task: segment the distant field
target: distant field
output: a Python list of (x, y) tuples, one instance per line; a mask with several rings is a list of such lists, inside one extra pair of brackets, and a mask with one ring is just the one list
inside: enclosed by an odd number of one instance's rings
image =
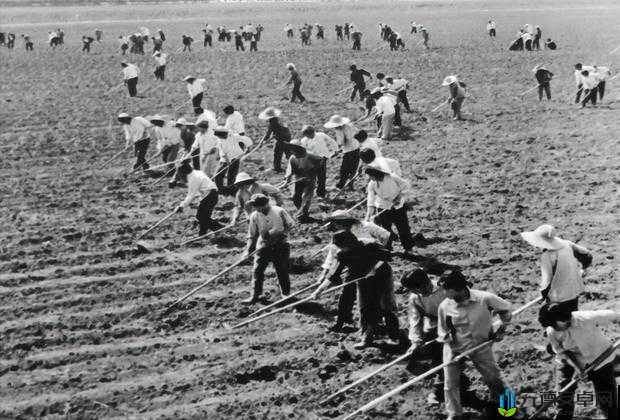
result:
[[(420, 2), (374, 2), (119, 5), (2, 8), (0, 12), (0, 30), (31, 34), (35, 42), (34, 53), (26, 53), (19, 38), (15, 50), (0, 49), (0, 297), (0, 418), (73, 418), (314, 419), (340, 416), (410, 378), (402, 365), (392, 368), (331, 406), (318, 406), (323, 397), (395, 357), (384, 349), (351, 350), (357, 336), (325, 332), (335, 316), (335, 298), (326, 296), (299, 312), (286, 312), (238, 331), (225, 328), (244, 319), (251, 311), (238, 304), (249, 292), (251, 266), (241, 266), (201, 291), (196, 298), (163, 320), (155, 316), (167, 305), (237, 259), (246, 236), (243, 227), (193, 247), (162, 248), (195, 235), (192, 209), (146, 237), (154, 250), (151, 254), (136, 254), (134, 238), (182, 200), (186, 191), (153, 184), (154, 179), (127, 175), (133, 160), (129, 152), (102, 170), (98, 167), (123, 147), (116, 115), (123, 110), (134, 114), (192, 118), (190, 108), (173, 109), (188, 98), (182, 78), (191, 73), (207, 79), (206, 104), (220, 114), (223, 106), (231, 103), (245, 115), (248, 135), (258, 141), (267, 127), (256, 115), (268, 105), (278, 106), (296, 138), (304, 123), (320, 127), (334, 112), (356, 118), (360, 109), (339, 92), (347, 86), (350, 63), (410, 79), (409, 97), (419, 114), (407, 114), (400, 138), (386, 146), (383, 154), (400, 160), (405, 176), (413, 181), (414, 206), (409, 214), (413, 231), (434, 240), (413, 250), (419, 262), (438, 275), (446, 264), (459, 265), (479, 288), (492, 290), (517, 305), (537, 297), (537, 252), (520, 241), (518, 233), (547, 221), (594, 252), (594, 265), (588, 271), (582, 308), (620, 308), (618, 286), (619, 79), (608, 84), (608, 96), (599, 108), (579, 110), (570, 101), (574, 92), (571, 66), (578, 61), (620, 67), (620, 52), (608, 54), (620, 44), (620, 5), (618, 1), (441, 0)], [(535, 309), (523, 314), (495, 350), (504, 376), (517, 395), (538, 393), (553, 389), (553, 371)], [(117, 37), (141, 27), (162, 28), (168, 37), (165, 50), (172, 54), (165, 83), (155, 83), (151, 55), (125, 57), (143, 68), (139, 88), (146, 98), (129, 100), (124, 90), (107, 91), (121, 81)], [(213, 50), (196, 43), (191, 54), (177, 53), (182, 33), (199, 40), (203, 24), (237, 26), (252, 21), (267, 28), (257, 53), (236, 53), (232, 44), (215, 42)], [(307, 262), (309, 255), (327, 244), (330, 235), (312, 224), (299, 226), (292, 238), (292, 255), (307, 269), (291, 276), (294, 291), (316, 281), (320, 258)], [(370, 418), (433, 420), (442, 412), (425, 408), (426, 382), (381, 406)], [(448, 74), (459, 74), (471, 93), (463, 108), (469, 121), (454, 123), (444, 111), (429, 113), (448, 96), (440, 81)], [(506, 51), (520, 24), (535, 23), (558, 42), (559, 50), (524, 53)], [(284, 24), (324, 23), (327, 39), (305, 48), (282, 37)], [(286, 79), (285, 63), (297, 63), (309, 104), (289, 104), (277, 87)], [(556, 76), (552, 83), (553, 102), (538, 103), (535, 92), (521, 98), (519, 94), (536, 85), (530, 69), (543, 62)], [(282, 179), (270, 172), (271, 146), (243, 164), (243, 169), (276, 185)], [(312, 206), (312, 215), (324, 218), (332, 209), (348, 207), (364, 198), (361, 180), (353, 193)], [(353, 21), (364, 33), (362, 52), (335, 40), (333, 25)], [(409, 50), (395, 53), (378, 41), (377, 22), (387, 22), (402, 33)], [(80, 52), (80, 36), (102, 28), (105, 40), (89, 56)], [(430, 51), (423, 50), (408, 30), (411, 19), (430, 27)], [(65, 28), (67, 45), (54, 51), (45, 45), (47, 30)], [(230, 215), (230, 199), (222, 197), (214, 215), (225, 222)], [(491, 41), (484, 30), (490, 15), (498, 22), (498, 38)], [(397, 258), (393, 264), (396, 279), (414, 265)], [(406, 324), (406, 295), (398, 294), (400, 322)], [(275, 300), (276, 283), (270, 270), (265, 286)], [(577, 407), (579, 416), (594, 417), (593, 407)], [(474, 388), (483, 396), (484, 386), (474, 374)], [(328, 183), (333, 185), (337, 164), (329, 170)]]

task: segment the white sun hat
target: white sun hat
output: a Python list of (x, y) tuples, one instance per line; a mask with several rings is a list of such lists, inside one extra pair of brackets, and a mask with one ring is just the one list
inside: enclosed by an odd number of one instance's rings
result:
[(553, 250), (557, 250), (563, 248), (565, 244), (563, 240), (556, 235), (555, 227), (545, 224), (540, 226), (533, 231), (527, 231), (520, 234), (523, 239), (530, 244), (538, 248)]

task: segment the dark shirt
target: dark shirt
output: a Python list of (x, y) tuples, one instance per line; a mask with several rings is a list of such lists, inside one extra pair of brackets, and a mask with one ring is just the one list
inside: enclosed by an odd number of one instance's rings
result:
[(535, 74), (535, 76), (539, 84), (543, 84), (547, 83), (552, 79), (553, 75), (554, 74), (545, 69), (539, 69)]
[(263, 141), (267, 139), (272, 135), (274, 136), (276, 142), (290, 142), (292, 137), (289, 128), (283, 125), (279, 122), (278, 118), (271, 118), (269, 121), (269, 125), (268, 130), (263, 139)]
[(365, 83), (364, 76), (366, 76), (370, 77), (371, 75), (369, 72), (363, 69), (356, 69), (351, 72), (350, 79), (352, 81), (356, 84), (363, 84)]
[(292, 174), (297, 178), (301, 178), (312, 179), (318, 175), (321, 163), (321, 158), (307, 153), (305, 157), (299, 158), (291, 155), (289, 162), (291, 169)]

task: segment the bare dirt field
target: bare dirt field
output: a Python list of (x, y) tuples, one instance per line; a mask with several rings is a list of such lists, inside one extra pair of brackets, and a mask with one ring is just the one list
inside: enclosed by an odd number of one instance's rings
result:
[[(26, 53), (18, 37), (15, 50), (0, 49), (0, 418), (123, 418), (294, 419), (333, 418), (347, 413), (412, 377), (402, 366), (396, 366), (328, 406), (317, 404), (327, 395), (396, 356), (383, 348), (351, 349), (358, 336), (328, 332), (335, 313), (335, 296), (324, 296), (317, 302), (234, 331), (227, 328), (254, 311), (239, 304), (251, 289), (250, 266), (237, 267), (166, 317), (157, 317), (168, 304), (238, 259), (246, 236), (243, 228), (188, 248), (174, 245), (196, 234), (192, 209), (146, 237), (153, 252), (137, 253), (134, 238), (179, 203), (186, 191), (153, 184), (154, 178), (126, 175), (133, 162), (129, 152), (101, 170), (99, 166), (124, 146), (116, 114), (190, 116), (189, 106), (174, 114), (172, 110), (188, 96), (182, 78), (190, 73), (207, 79), (206, 102), (221, 115), (221, 108), (230, 102), (245, 115), (248, 134), (257, 141), (267, 128), (256, 116), (267, 105), (277, 105), (297, 138), (302, 124), (321, 126), (334, 112), (356, 118), (358, 111), (345, 94), (333, 95), (347, 85), (349, 64), (408, 78), (413, 107), (427, 118), (405, 113), (406, 131), (384, 148), (384, 154), (400, 160), (405, 176), (413, 181), (415, 204), (409, 213), (413, 231), (430, 240), (414, 249), (415, 259), (436, 276), (448, 265), (460, 266), (478, 288), (493, 291), (518, 306), (536, 297), (539, 276), (536, 251), (521, 241), (518, 233), (548, 222), (556, 226), (562, 235), (591, 249), (596, 257), (587, 275), (582, 308), (618, 308), (619, 110), (620, 81), (609, 82), (607, 99), (598, 108), (577, 109), (569, 100), (574, 90), (572, 66), (577, 62), (618, 67), (620, 52), (608, 54), (620, 44), (620, 4), (615, 1), (488, 1), (367, 2), (363, 3), (122, 5), (44, 8), (4, 8), (0, 13), (0, 31), (30, 34), (35, 41), (35, 52)], [(553, 369), (534, 309), (517, 318), (505, 339), (494, 346), (504, 377), (518, 395), (553, 390)], [(172, 54), (165, 83), (154, 82), (151, 56), (128, 56), (144, 70), (138, 87), (145, 99), (127, 99), (125, 90), (105, 93), (121, 81), (117, 35), (134, 31), (140, 26), (164, 29), (169, 40), (164, 48)], [(257, 53), (237, 53), (229, 42), (206, 50), (197, 41), (191, 54), (174, 53), (184, 32), (199, 40), (203, 24), (237, 26), (251, 21), (267, 28)], [(326, 244), (330, 236), (315, 223), (298, 226), (291, 239), (293, 258), (306, 257), (292, 278), (293, 291), (314, 282), (320, 271), (320, 257), (308, 262), (308, 256)], [(370, 413), (369, 418), (441, 419), (444, 411), (427, 409), (424, 403), (428, 384), (422, 383)], [(447, 74), (459, 74), (472, 93), (464, 108), (468, 121), (454, 123), (445, 112), (428, 113), (448, 95), (440, 83)], [(557, 51), (509, 52), (507, 46), (523, 23), (537, 24), (560, 45)], [(324, 23), (327, 39), (302, 49), (298, 40), (286, 41), (281, 30), (286, 23)], [(286, 79), (286, 62), (296, 63), (304, 80), (305, 105), (289, 104), (276, 88)], [(530, 69), (543, 62), (554, 74), (552, 102), (538, 103), (535, 91), (520, 99), (517, 95), (536, 84)], [(335, 40), (333, 25), (352, 21), (365, 33), (360, 53)], [(267, 147), (244, 163), (244, 169), (275, 184), (282, 178), (268, 171), (272, 152)], [(403, 34), (409, 51), (392, 53), (378, 38), (377, 22), (389, 23)], [(360, 180), (354, 193), (312, 208), (318, 218), (365, 198)], [(98, 27), (104, 31), (104, 42), (87, 55), (80, 52), (80, 37)], [(426, 52), (408, 32), (411, 19), (430, 27), (430, 50)], [(54, 51), (45, 45), (47, 30), (64, 27), (68, 44)], [(214, 215), (224, 221), (230, 216), (230, 199), (221, 199)], [(498, 38), (491, 41), (484, 30), (490, 15), (498, 22)], [(406, 323), (406, 294), (397, 294), (401, 323)], [(412, 264), (397, 258), (393, 264), (397, 278)], [(271, 269), (265, 285), (274, 300), (278, 295)], [(577, 407), (580, 416), (596, 418), (595, 408)], [(474, 388), (483, 396), (484, 385), (476, 378)], [(337, 164), (329, 170), (328, 183), (336, 177)]]

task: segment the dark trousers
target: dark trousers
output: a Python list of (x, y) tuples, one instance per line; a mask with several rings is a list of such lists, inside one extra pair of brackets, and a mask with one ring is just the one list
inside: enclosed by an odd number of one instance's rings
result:
[[(588, 379), (592, 382), (596, 396), (596, 402), (598, 406), (606, 415), (608, 419), (618, 418), (618, 398), (617, 387), (615, 379), (614, 365), (619, 361), (617, 357), (615, 362), (613, 361), (588, 374)], [(574, 396), (576, 389), (576, 385), (563, 394), (558, 396), (557, 405), (558, 412), (556, 418), (565, 419), (572, 419), (574, 408)], [(573, 367), (566, 363), (560, 365), (558, 372), (557, 389), (558, 391), (568, 384), (572, 379), (575, 372)]]
[(593, 89), (585, 89), (584, 92), (584, 97), (581, 103), (582, 107), (586, 106), (589, 101), (593, 104), (591, 105), (596, 105), (597, 101), (598, 87), (594, 87)]
[(276, 171), (282, 171), (282, 158), (284, 154), (288, 160), (290, 156), (290, 152), (284, 150), (283, 141), (278, 141), (276, 140), (273, 151), (274, 155), (273, 168)]
[(583, 92), (583, 87), (580, 83), (577, 87), (577, 91), (575, 99), (575, 102), (576, 104), (580, 102), (581, 96)]
[[(570, 300), (558, 303), (559, 302), (552, 302), (557, 305), (562, 312), (571, 312), (578, 311), (578, 298), (575, 298)], [(545, 304), (547, 306), (551, 303), (547, 300)]]
[(350, 99), (352, 101), (355, 99), (356, 93), (359, 95), (359, 99), (363, 101), (362, 95), (366, 87), (365, 83), (359, 83), (354, 84), (353, 90), (351, 94)]
[(489, 32), (490, 37), (496, 37), (496, 30), (494, 29), (490, 29)]
[(311, 178), (313, 179), (295, 182), (294, 187), (294, 191), (292, 199), (293, 203), (298, 210), (296, 215), (298, 219), (308, 217), (311, 204), (316, 184), (316, 178)]
[[(343, 155), (340, 170), (340, 178), (336, 186), (340, 189), (344, 187), (348, 180), (354, 177), (357, 171), (359, 164), (359, 149), (347, 152)], [(352, 184), (349, 185), (352, 187)]]
[[(413, 240), (405, 206), (398, 209), (393, 209), (386, 210), (379, 214), (374, 218), (374, 222), (390, 232), (392, 232), (392, 224), (396, 227), (401, 244), (405, 250), (410, 250), (413, 246)], [(388, 243), (388, 247), (391, 248), (392, 242), (394, 238), (394, 234), (392, 233)], [(376, 209), (380, 212), (383, 210), (381, 209)]]
[(317, 177), (317, 185), (316, 192), (317, 196), (321, 197), (325, 197), (326, 191), (326, 187), (327, 165), (327, 158), (322, 158), (319, 165), (319, 171)]
[(301, 94), (300, 90), (301, 82), (293, 84), (293, 88), (291, 93), (291, 97), (290, 101), (295, 103), (295, 99), (299, 99), (301, 103), (305, 101), (305, 97)]
[(83, 46), (82, 51), (90, 52), (90, 44), (84, 43)]
[(532, 44), (532, 48), (535, 49), (540, 50), (540, 37), (536, 36), (535, 36), (533, 41)]
[(354, 40), (354, 42), (352, 48), (354, 50), (361, 50), (361, 41), (357, 40)]
[[(353, 308), (355, 303), (357, 292), (357, 285), (355, 283), (347, 285), (343, 288), (338, 302), (337, 324), (349, 323), (353, 324)], [(355, 280), (354, 278), (348, 275), (345, 281)]]
[[(214, 181), (219, 189), (224, 195), (228, 195), (232, 193), (232, 187), (239, 170), (240, 160), (238, 159), (234, 159), (229, 163), (222, 162), (216, 172), (217, 175), (214, 177)], [(228, 186), (224, 187), (224, 176), (227, 180), (227, 185)]]
[(546, 94), (546, 96), (548, 100), (552, 100), (551, 99), (550, 82), (546, 82), (541, 84), (538, 87), (538, 91), (539, 101), (542, 101), (543, 97), (543, 90)]
[(207, 196), (202, 199), (198, 207), (196, 215), (196, 219), (198, 220), (200, 228), (199, 229), (199, 235), (204, 235), (210, 230), (216, 230), (224, 226), (222, 224), (212, 219), (212, 214), (213, 210), (217, 203), (218, 199), (218, 193), (216, 190), (212, 190)]
[(397, 103), (395, 106), (395, 115), (393, 121), (393, 125), (401, 127), (402, 125), (401, 112), (400, 105)]
[(203, 93), (200, 93), (193, 97), (192, 98), (192, 105), (194, 109), (195, 110), (201, 107), (201, 103), (203, 98)]
[(600, 81), (597, 87), (598, 88), (599, 98), (602, 101), (604, 97), (606, 82), (607, 81)]
[(464, 98), (453, 98), (451, 104), (451, 108), (453, 112), (453, 116), (459, 119), (461, 119), (462, 118), (461, 113), (461, 108), (464, 101)]
[(398, 91), (398, 97), (400, 101), (403, 105), (407, 112), (411, 112), (410, 104), (409, 103), (406, 90), (405, 89)]
[(257, 42), (253, 42), (255, 41), (251, 42), (250, 43), (250, 51), (257, 51)]
[(176, 158), (177, 157), (180, 146), (179, 144), (175, 144), (173, 145), (165, 146), (162, 150), (161, 155), (162, 153), (162, 158), (164, 163), (173, 162)]
[(203, 46), (205, 47), (210, 46), (208, 47), (212, 47), (212, 37), (210, 36), (204, 38)]
[(191, 154), (192, 162), (192, 167), (197, 170), (201, 169), (200, 166), (200, 151), (199, 149), (195, 149)]
[(134, 78), (128, 79), (127, 78), (126, 83), (128, 90), (129, 96), (134, 98), (137, 94), (137, 88), (138, 78), (136, 77)]
[(290, 249), (290, 245), (286, 242), (280, 242), (280, 243), (269, 245), (263, 248), (259, 249), (254, 258), (253, 275), (253, 289), (254, 297), (260, 296), (263, 291), (263, 286), (266, 268), (270, 262), (273, 264), (278, 280), (282, 295), (289, 295), (290, 291), (289, 265)]
[(235, 45), (235, 47), (237, 51), (242, 50), (240, 51), (245, 51), (245, 46), (244, 48), (243, 42), (236, 42)]
[(375, 275), (369, 278), (365, 278), (357, 282), (358, 296), (358, 303), (360, 314), (360, 328), (362, 336), (365, 340), (372, 339), (375, 334), (381, 320), (384, 320), (388, 336), (393, 339), (400, 339), (401, 336), (394, 298), (392, 271), (389, 265), (383, 264), (377, 271)]
[(134, 143), (134, 154), (136, 158), (136, 161), (132, 169), (136, 169), (140, 167), (144, 169), (148, 169), (149, 167), (148, 163), (146, 163), (146, 155), (149, 147), (150, 139), (149, 138), (141, 140)]
[(529, 51), (533, 50), (532, 49), (532, 40), (526, 40), (524, 45), (526, 50)]
[(165, 77), (165, 66), (159, 66), (155, 68), (154, 74), (157, 80), (161, 80), (163, 81)]

